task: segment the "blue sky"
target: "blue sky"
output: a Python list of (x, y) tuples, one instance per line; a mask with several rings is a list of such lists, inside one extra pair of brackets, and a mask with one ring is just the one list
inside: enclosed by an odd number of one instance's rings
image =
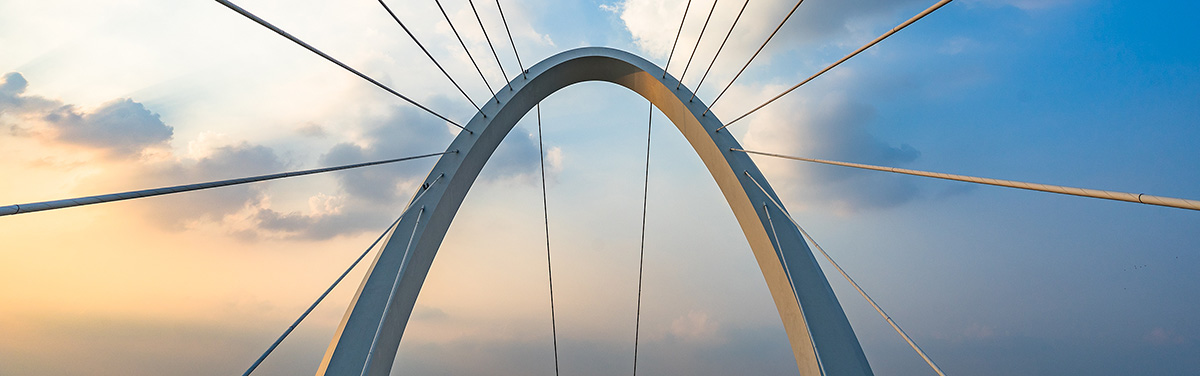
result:
[[(748, 149), (979, 176), (1198, 199), (1200, 190), (1200, 39), (1195, 4), (1180, 1), (958, 0), (731, 128)], [(757, 158), (759, 165), (797, 219), (949, 374), (1186, 374), (1200, 367), (1200, 327), (1195, 320), (1200, 218), (1195, 212)], [(15, 177), (0, 185), (4, 205), (440, 151), (455, 130), (213, 2), (57, 1), (0, 3), (0, 175)], [(226, 374), (242, 371), (398, 213), (432, 161), (188, 195), (0, 218), (0, 374)], [(646, 110), (646, 101), (615, 85), (585, 82), (550, 96), (542, 107), (549, 162), (549, 200), (563, 374), (601, 375), (627, 372), (631, 360)], [(640, 370), (648, 374), (796, 374), (781, 322), (737, 224), (701, 162), (665, 118), (654, 114)], [(552, 367), (534, 120), (529, 115), (503, 144), (462, 207), (427, 280), (394, 367), (396, 374), (549, 374)], [(470, 118), (472, 109), (375, 2), (246, 0), (237, 4), (456, 120)], [(934, 1), (808, 0), (714, 110), (718, 118), (734, 118), (925, 8)], [(599, 45), (625, 49), (664, 65), (684, 1), (537, 1), (503, 2), (525, 66), (568, 48)], [(846, 283), (826, 270), (877, 374), (924, 375), (931, 371)], [(361, 275), (358, 269), (255, 374), (302, 374), (314, 371)], [(489, 95), (432, 1), (388, 2), (479, 104)], [(710, 102), (794, 2), (753, 0), (698, 95)], [(494, 88), (503, 81), (465, 1), (443, 1)], [(684, 82), (694, 85), (742, 2), (721, 1)], [(695, 1), (670, 70), (678, 77), (711, 1)], [(493, 40), (503, 40), (494, 4), (477, 3)], [(517, 73), (509, 46), (497, 44), (508, 76)]]

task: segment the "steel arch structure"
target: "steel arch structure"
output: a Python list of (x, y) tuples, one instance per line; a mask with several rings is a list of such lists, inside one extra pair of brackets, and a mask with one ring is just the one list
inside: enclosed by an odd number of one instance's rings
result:
[(699, 100), (689, 101), (693, 93), (671, 76), (651, 62), (627, 52), (610, 48), (590, 47), (565, 51), (539, 62), (511, 81), (512, 90), (501, 90), (472, 119), (449, 147), (433, 168), (393, 234), (381, 248), (349, 306), (320, 365), (317, 375), (388, 375), (404, 331), (422, 285), (443, 238), (468, 191), (496, 147), (526, 113), (547, 96), (572, 84), (588, 81), (604, 81), (623, 86), (646, 98), (676, 125), (706, 165), (729, 204), (755, 256), (780, 315), (801, 375), (872, 375), (871, 368), (838, 301), (809, 248), (796, 228), (782, 222), (775, 225), (771, 218), (785, 219), (784, 213), (770, 201), (779, 199), (748, 155), (730, 150), (742, 146), (727, 132), (715, 131), (723, 125), (714, 115), (702, 115), (708, 108)]

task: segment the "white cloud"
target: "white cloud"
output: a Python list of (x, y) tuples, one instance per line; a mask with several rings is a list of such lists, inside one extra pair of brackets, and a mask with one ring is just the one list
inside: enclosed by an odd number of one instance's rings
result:
[(716, 341), (720, 324), (709, 318), (708, 313), (692, 311), (686, 315), (678, 318), (672, 321), (669, 328), (669, 333), (676, 339), (691, 342), (702, 342), (707, 343)]

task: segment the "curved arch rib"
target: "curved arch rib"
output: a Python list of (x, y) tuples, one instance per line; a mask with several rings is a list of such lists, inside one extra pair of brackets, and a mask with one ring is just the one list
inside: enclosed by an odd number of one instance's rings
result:
[[(691, 93), (685, 86), (675, 90), (678, 81), (653, 63), (627, 52), (608, 48), (590, 47), (561, 52), (529, 68), (527, 78), (517, 77), (511, 83), (513, 91), (501, 91), (466, 125), (471, 132), (461, 132), (448, 148), (460, 152), (443, 155), (426, 179), (427, 189), (410, 206), (426, 208), (420, 215), (406, 216), (396, 228), (413, 230), (414, 244), (406, 258), (407, 239), (389, 240), (373, 262), (339, 326), (318, 371), (317, 375), (388, 375), (420, 289), (449, 226), (468, 191), (499, 143), (532, 107), (557, 90), (583, 81), (606, 81), (626, 87), (649, 100), (676, 125), (706, 165), (732, 209), (760, 267), (777, 308), (802, 375), (872, 375), (870, 367), (843, 310), (809, 248), (795, 228), (777, 229), (778, 251), (771, 239), (767, 209), (763, 204), (778, 198), (747, 154), (729, 150), (742, 147), (728, 132), (714, 132), (723, 125), (714, 115), (701, 116), (708, 108), (699, 100), (688, 102)], [(372, 361), (367, 361), (373, 338), (379, 337)], [(765, 183), (761, 191), (753, 180)], [(399, 279), (398, 289), (391, 287)]]

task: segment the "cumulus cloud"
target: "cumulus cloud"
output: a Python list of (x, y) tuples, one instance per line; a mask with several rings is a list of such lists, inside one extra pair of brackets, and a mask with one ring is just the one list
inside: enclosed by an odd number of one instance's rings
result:
[[(429, 163), (400, 163), (334, 173), (342, 195), (310, 202), (310, 211), (279, 212), (267, 207), (260, 207), (252, 216), (259, 229), (294, 237), (321, 239), (380, 227), (395, 216), (429, 172)], [(336, 165), (391, 158), (441, 151), (451, 140), (453, 135), (443, 122), (407, 107), (392, 107), (382, 116), (368, 121), (363, 136), (352, 142), (344, 142), (334, 145), (320, 159), (322, 165)], [(487, 163), (479, 181), (514, 180), (531, 183), (538, 172), (538, 146), (533, 135), (518, 127), (501, 143)], [(548, 169), (553, 172), (561, 162), (561, 153), (552, 147), (548, 156)]]
[[(869, 126), (874, 120), (874, 107), (851, 99), (844, 94), (833, 94), (817, 98), (790, 98), (788, 103), (766, 108), (751, 121), (743, 143), (751, 149), (817, 158), (892, 166), (902, 165), (918, 158), (921, 152), (906, 144), (894, 145), (885, 142), (869, 132)], [(838, 211), (851, 212), (867, 209), (892, 207), (914, 199), (920, 192), (909, 180), (880, 173), (791, 161), (760, 158), (759, 166), (772, 177), (777, 189), (788, 195), (797, 196), (807, 205), (831, 206)]]
[[(94, 176), (81, 182), (83, 186), (104, 191), (120, 191), (131, 187), (142, 188), (152, 188), (274, 173), (282, 170), (287, 166), (270, 147), (243, 143), (213, 148), (210, 155), (199, 159), (181, 158), (168, 158), (111, 166), (107, 173)], [(258, 205), (268, 197), (263, 184), (247, 184), (166, 196), (145, 200), (133, 201), (128, 205), (143, 213), (144, 218), (163, 228), (171, 230), (181, 230), (202, 222), (212, 222), (221, 223), (250, 207)]]
[(127, 98), (113, 100), (90, 112), (82, 110), (71, 104), (65, 104), (60, 101), (24, 94), (29, 82), (19, 73), (12, 72), (5, 75), (0, 83), (0, 113), (16, 117), (26, 123), (37, 122), (45, 124), (55, 141), (102, 150), (112, 157), (129, 157), (138, 155), (148, 148), (166, 146), (173, 136), (173, 128), (163, 123), (157, 114), (148, 110), (142, 104)]
[(159, 115), (149, 111), (141, 104), (126, 98), (109, 102), (92, 112), (82, 112), (71, 106), (64, 106), (46, 115), (45, 119), (58, 130), (59, 140), (79, 145), (106, 150), (116, 156), (129, 156), (136, 155), (146, 148), (153, 146), (161, 146), (171, 139), (174, 130), (159, 119)]
[[(451, 135), (442, 121), (404, 107), (392, 107), (386, 116), (368, 122), (365, 135), (355, 142), (345, 142), (337, 144), (321, 157), (321, 165), (334, 165), (400, 157), (441, 151), (451, 140)], [(426, 164), (398, 163), (368, 168), (351, 170), (334, 173), (342, 189), (354, 198), (378, 203), (396, 201), (409, 192), (400, 189), (413, 184), (413, 180), (423, 178), (428, 172)]]
[[(174, 130), (143, 104), (127, 98), (113, 100), (89, 112), (57, 100), (26, 94), (29, 83), (20, 73), (8, 73), (0, 80), (0, 121), (10, 126), (10, 133), (49, 144), (84, 147), (64, 150), (64, 156), (83, 149), (100, 151), (105, 158), (89, 164), (105, 172), (81, 178), (78, 185), (90, 194), (169, 186), (275, 173), (295, 167), (269, 146), (236, 141), (223, 134), (203, 133), (188, 142), (184, 154), (169, 149)], [(162, 197), (128, 204), (150, 221), (164, 229), (181, 230), (200, 225), (217, 225), (244, 239), (273, 238), (323, 239), (381, 228), (393, 218), (429, 171), (430, 163), (406, 162), (332, 173), (339, 191), (330, 193), (314, 192), (307, 210), (282, 210), (289, 205), (272, 205), (269, 183), (242, 185)], [(454, 135), (446, 123), (407, 107), (390, 107), (381, 112), (362, 111), (357, 122), (363, 124), (361, 134), (331, 147), (319, 157), (319, 165), (332, 166), (442, 151)], [(480, 180), (523, 179), (538, 174), (538, 146), (530, 133), (519, 128), (502, 143), (488, 163)], [(316, 138), (331, 138), (328, 126), (314, 123), (295, 129), (299, 135)], [(551, 169), (561, 161), (561, 153), (550, 149)]]

